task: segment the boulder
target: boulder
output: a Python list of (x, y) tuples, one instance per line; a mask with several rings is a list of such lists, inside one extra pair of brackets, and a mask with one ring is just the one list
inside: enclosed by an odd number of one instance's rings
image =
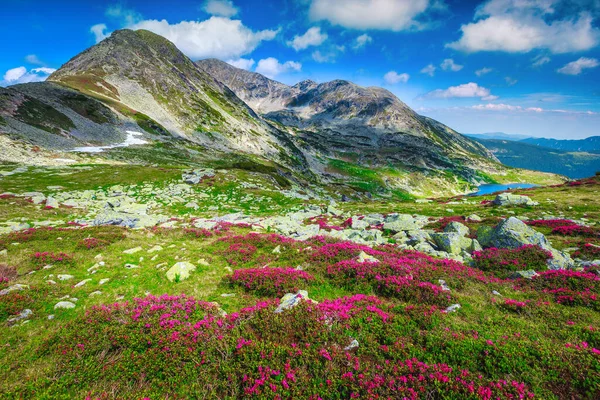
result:
[(166, 273), (167, 279), (172, 282), (177, 280), (178, 281), (182, 281), (190, 277), (190, 272), (196, 271), (196, 266), (188, 262), (178, 262), (169, 269)]
[(363, 219), (358, 219), (358, 217), (352, 217), (352, 229), (357, 229), (359, 230), (368, 228), (370, 225), (368, 222)]
[(469, 235), (470, 231), (468, 227), (463, 224), (459, 222), (454, 221), (450, 223), (445, 227), (444, 232), (449, 233), (457, 233), (461, 235), (461, 236), (465, 236)]
[(453, 232), (449, 233), (443, 232), (445, 233), (435, 233), (431, 235), (433, 240), (438, 247), (442, 250), (450, 254), (457, 255), (461, 254), (462, 251), (471, 249), (473, 245), (473, 240), (469, 238), (464, 237), (462, 234)]
[(522, 278), (527, 279), (531, 279), (534, 277), (539, 275), (533, 270), (524, 270), (522, 271), (516, 271), (509, 276), (510, 279), (517, 279)]
[(387, 217), (386, 218), (382, 229), (391, 231), (395, 233), (402, 231), (417, 231), (421, 229), (425, 224), (421, 221), (408, 214), (394, 214)]
[(497, 196), (493, 202), (493, 204), (500, 206), (517, 206), (521, 205), (530, 206), (535, 206), (539, 204), (527, 196), (517, 195), (510, 193), (502, 193)]
[(495, 228), (480, 228), (477, 233), (478, 240), (483, 247), (491, 247), (515, 249), (527, 245), (536, 245), (552, 253), (553, 258), (548, 261), (548, 268), (554, 270), (572, 268), (574, 263), (570, 256), (553, 248), (542, 233), (538, 232), (515, 217), (511, 217), (502, 221)]

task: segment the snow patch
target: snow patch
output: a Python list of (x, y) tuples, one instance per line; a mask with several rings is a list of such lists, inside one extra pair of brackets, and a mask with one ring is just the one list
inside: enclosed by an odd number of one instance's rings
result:
[(136, 136), (142, 136), (143, 134), (139, 132), (133, 131), (126, 131), (127, 135), (126, 139), (123, 143), (105, 146), (93, 146), (77, 147), (70, 151), (74, 152), (99, 153), (109, 149), (123, 147), (128, 147), (132, 145), (140, 145), (147, 144), (147, 141), (139, 138)]

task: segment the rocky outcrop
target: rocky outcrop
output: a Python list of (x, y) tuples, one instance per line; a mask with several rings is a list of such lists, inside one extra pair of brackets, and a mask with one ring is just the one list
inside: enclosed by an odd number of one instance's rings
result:
[(535, 206), (540, 204), (536, 202), (530, 198), (526, 196), (521, 195), (517, 195), (510, 193), (504, 193), (497, 195), (493, 202), (494, 205), (503, 206)]

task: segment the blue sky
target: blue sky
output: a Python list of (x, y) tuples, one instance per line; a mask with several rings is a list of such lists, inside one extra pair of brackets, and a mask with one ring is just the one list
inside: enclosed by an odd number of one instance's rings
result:
[(149, 29), (170, 39), (192, 59), (215, 57), (291, 85), (306, 78), (321, 82), (334, 79), (348, 79), (362, 86), (384, 86), (418, 112), (436, 119), (463, 133), (502, 132), (558, 138), (581, 138), (600, 134), (600, 0), (498, 0), (476, 1), (439, 0), (295, 0), (101, 1), (54, 1), (14, 0), (4, 4), (0, 24), (0, 85), (42, 80), (53, 70), (119, 28)]

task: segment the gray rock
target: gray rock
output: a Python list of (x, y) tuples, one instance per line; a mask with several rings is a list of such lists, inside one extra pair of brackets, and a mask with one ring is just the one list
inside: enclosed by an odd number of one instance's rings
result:
[(355, 338), (348, 346), (344, 347), (343, 351), (349, 351), (355, 348), (357, 348), (359, 347), (359, 343)]
[(363, 218), (362, 220), (357, 217), (352, 217), (352, 229), (355, 229), (360, 230), (365, 229), (371, 225), (366, 221)]
[(510, 193), (502, 193), (497, 196), (493, 202), (493, 204), (500, 206), (517, 206), (521, 205), (530, 206), (535, 206), (539, 204), (527, 196), (517, 195)]
[(59, 301), (54, 307), (54, 309), (71, 309), (75, 308), (76, 305), (73, 303), (69, 301)]
[(374, 263), (379, 263), (379, 260), (376, 258), (370, 255), (369, 255), (363, 251), (361, 251), (358, 257), (358, 262), (361, 263), (369, 262)]
[(59, 206), (60, 206), (58, 201), (52, 197), (48, 197), (46, 198), (45, 207), (48, 208), (59, 208)]
[(9, 318), (7, 321), (8, 325), (13, 325), (20, 321), (24, 320), (28, 318), (33, 315), (33, 313), (31, 309), (23, 309), (17, 316)]
[(273, 312), (277, 313), (281, 313), (285, 310), (290, 309), (298, 305), (303, 301), (308, 301), (313, 303), (317, 303), (308, 297), (308, 292), (304, 290), (300, 290), (296, 293), (287, 293), (281, 298), (280, 303), (276, 310)]
[(455, 312), (462, 307), (461, 306), (460, 304), (453, 304), (445, 309), (445, 312), (449, 313), (451, 312)]
[(402, 231), (417, 231), (421, 229), (426, 224), (421, 221), (408, 214), (394, 214), (387, 217), (386, 218), (382, 229), (391, 231), (395, 233)]
[(74, 276), (73, 275), (65, 274), (60, 274), (56, 276), (58, 277), (57, 278), (62, 281), (70, 280), (74, 278)]

